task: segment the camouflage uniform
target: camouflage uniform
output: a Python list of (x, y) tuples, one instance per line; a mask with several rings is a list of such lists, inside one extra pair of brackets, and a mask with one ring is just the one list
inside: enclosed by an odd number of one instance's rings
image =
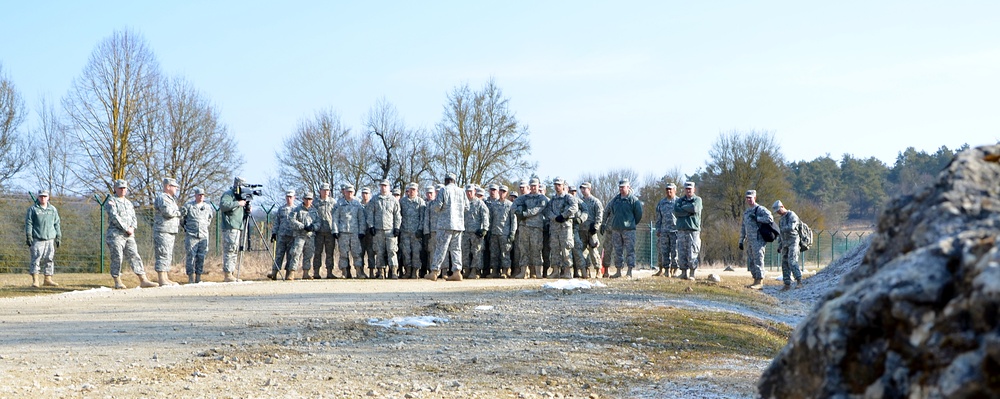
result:
[(53, 261), (55, 250), (55, 243), (61, 241), (61, 221), (56, 207), (49, 203), (44, 207), (36, 203), (27, 209), (25, 220), (26, 241), (30, 247), (31, 261), (28, 273), (34, 275), (41, 273), (45, 276), (54, 276), (54, 265)]
[(209, 229), (214, 215), (214, 211), (210, 205), (204, 202), (198, 203), (194, 201), (189, 201), (181, 211), (181, 223), (185, 230), (186, 268), (186, 274), (190, 275), (194, 274), (199, 275), (203, 274), (204, 262), (206, 256), (209, 243)]
[(693, 275), (699, 264), (699, 255), (701, 243), (700, 237), (702, 205), (702, 199), (695, 194), (690, 197), (682, 196), (677, 199), (674, 206), (673, 213), (676, 218), (676, 226), (678, 233), (678, 265), (682, 272), (686, 276), (689, 269)]
[(400, 230), (401, 230), (399, 243), (404, 269), (404, 278), (415, 278), (422, 267), (421, 259), (424, 215), (426, 208), (424, 200), (417, 196), (411, 198), (404, 196), (400, 199), (401, 225)]
[[(436, 240), (438, 229), (438, 225), (437, 221), (440, 214), (438, 207), (439, 199), (435, 198), (434, 200), (428, 201), (426, 203), (423, 222), (424, 226), (423, 230), (424, 234), (423, 238), (424, 242), (424, 254), (426, 255), (425, 264), (429, 267), (434, 259)], [(432, 192), (436, 192), (433, 187), (428, 187)]]
[(483, 200), (474, 197), (468, 201), (468, 206), (464, 213), (464, 228), (465, 232), (462, 236), (462, 244), (463, 264), (466, 265), (466, 277), (476, 278), (481, 274), (483, 266), (483, 260), (484, 240), (490, 226), (490, 213), (488, 208)]
[(240, 238), (243, 228), (244, 207), (239, 205), (235, 190), (241, 182), (241, 179), (237, 178), (236, 187), (227, 191), (221, 196), (219, 210), (221, 214), (221, 218), (223, 241), (223, 273), (233, 273), (236, 268), (238, 260), (238, 251), (241, 245)]
[[(307, 209), (303, 203), (300, 207), (304, 209), (308, 214), (310, 223), (308, 223), (309, 229), (303, 232), (305, 239), (302, 245), (301, 260), (303, 275), (303, 279), (309, 278), (309, 271), (314, 259), (316, 251), (316, 244), (315, 231), (318, 229), (321, 222), (319, 213), (316, 207), (312, 203)], [(318, 269), (314, 273), (316, 279), (319, 279)]]
[(635, 266), (635, 229), (637, 224), (641, 222), (642, 216), (642, 202), (631, 192), (628, 196), (616, 195), (605, 208), (603, 218), (605, 225), (611, 229), (611, 238), (617, 272), (611, 277), (620, 277), (620, 271), (624, 264), (627, 264), (629, 275)]
[(490, 220), (488, 242), (490, 256), (489, 265), (495, 277), (506, 277), (510, 276), (511, 261), (510, 257), (512, 244), (516, 235), (517, 227), (517, 219), (512, 210), (512, 202), (505, 199), (489, 200), (487, 204), (490, 212)]
[(796, 282), (801, 283), (802, 276), (798, 261), (800, 252), (798, 231), (801, 220), (794, 211), (787, 210), (785, 214), (781, 216), (779, 221), (780, 235), (777, 246), (781, 256), (781, 262), (783, 282), (786, 286), (790, 285), (793, 276)]
[(336, 201), (332, 196), (324, 199), (318, 197), (314, 199), (313, 208), (315, 208), (318, 220), (317, 229), (314, 234), (314, 242), (315, 252), (312, 259), (313, 278), (320, 278), (320, 270), (323, 264), (323, 257), (325, 253), (326, 278), (335, 278), (333, 273), (336, 243), (332, 233), (332, 214)]
[(763, 262), (765, 254), (765, 247), (767, 243), (763, 239), (759, 233), (759, 228), (760, 224), (768, 224), (774, 221), (770, 211), (758, 204), (745, 210), (742, 219), (742, 225), (740, 231), (739, 245), (746, 249), (747, 267), (755, 280), (763, 278)]
[(578, 233), (580, 241), (577, 247), (578, 255), (582, 260), (579, 265), (583, 271), (584, 277), (589, 276), (589, 267), (594, 266), (595, 272), (599, 272), (601, 263), (598, 259), (598, 255), (600, 246), (597, 238), (598, 232), (601, 228), (603, 219), (603, 205), (600, 200), (593, 196), (584, 197), (580, 201), (579, 205), (581, 213), (588, 215), (582, 219), (578, 226)]
[(294, 233), (296, 229), (293, 230), (291, 221), (292, 213), (296, 206), (292, 205), (282, 205), (276, 213), (275, 220), (272, 231), (276, 234), (275, 255), (275, 261), (272, 267), (272, 275), (276, 276), (279, 270), (294, 270), (289, 267), (298, 261), (292, 258), (296, 252), (301, 253), (301, 247), (297, 251), (293, 250), (294, 238)]
[[(376, 264), (374, 246), (374, 238), (372, 234), (368, 234), (367, 229), (367, 223), (361, 226), (364, 230), (360, 233), (364, 235), (360, 238), (361, 242), (362, 258), (371, 275), (373, 274)], [(364, 208), (365, 216), (367, 221), (367, 216), (370, 212), (370, 207), (372, 206), (372, 202), (370, 199), (366, 202), (361, 202)], [(374, 275), (370, 276), (374, 279)]]
[(671, 274), (678, 268), (677, 257), (677, 242), (678, 236), (676, 226), (676, 218), (673, 213), (673, 208), (678, 198), (673, 199), (664, 198), (657, 203), (655, 227), (657, 232), (658, 265), (661, 270), (668, 270)]
[(174, 197), (166, 192), (157, 195), (154, 201), (154, 223), (153, 227), (155, 255), (155, 264), (154, 269), (158, 272), (169, 272), (171, 268), (172, 259), (175, 241), (179, 226), (181, 213)]
[(450, 183), (438, 191), (436, 208), (440, 213), (436, 219), (438, 230), (435, 245), (434, 259), (430, 266), (431, 274), (442, 270), (441, 266), (450, 255), (452, 262), (451, 273), (462, 273), (462, 265), (461, 237), (464, 230), (464, 214), (469, 205), (463, 190), (454, 183)]
[(288, 219), (283, 224), (283, 228), (289, 231), (293, 237), (293, 241), (289, 251), (288, 263), (285, 270), (294, 272), (298, 270), (299, 262), (303, 257), (303, 252), (307, 241), (312, 242), (311, 232), (305, 228), (313, 224), (313, 220), (309, 209), (300, 204), (292, 209)]
[(334, 208), (333, 213), (332, 233), (337, 236), (338, 245), (340, 252), (340, 259), (338, 264), (345, 278), (350, 274), (349, 268), (353, 263), (356, 273), (355, 278), (365, 278), (364, 267), (360, 236), (364, 234), (365, 218), (365, 209), (358, 199), (348, 201), (341, 197)]
[(375, 266), (378, 270), (378, 278), (384, 277), (387, 265), (389, 272), (388, 278), (394, 278), (397, 265), (397, 257), (396, 253), (398, 248), (397, 238), (401, 224), (401, 217), (400, 204), (392, 194), (376, 194), (367, 206), (366, 220), (370, 235), (374, 232), (372, 241), (375, 255)]
[(513, 204), (515, 213), (518, 217), (518, 236), (517, 243), (520, 253), (518, 262), (520, 267), (519, 274), (526, 270), (532, 278), (539, 278), (543, 261), (542, 256), (543, 230), (545, 222), (542, 212), (549, 200), (544, 195), (528, 193), (519, 197)]
[(134, 235), (127, 235), (126, 231), (131, 227), (134, 232), (137, 227), (137, 220), (132, 202), (127, 199), (111, 196), (105, 205), (105, 210), (108, 220), (108, 226), (106, 234), (106, 243), (109, 250), (111, 263), (110, 272), (113, 277), (120, 277), (123, 259), (128, 261), (134, 273), (138, 275), (145, 275), (143, 264), (138, 252)]
[(549, 200), (543, 212), (544, 216), (548, 219), (550, 227), (550, 244), (552, 268), (552, 273), (547, 277), (552, 278), (572, 278), (571, 250), (574, 246), (573, 231), (573, 219), (579, 210), (576, 200), (568, 194), (556, 194)]

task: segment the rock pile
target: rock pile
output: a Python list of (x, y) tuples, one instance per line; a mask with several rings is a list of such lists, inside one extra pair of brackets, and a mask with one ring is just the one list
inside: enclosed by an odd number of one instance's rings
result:
[(763, 374), (757, 386), (763, 398), (847, 397), (904, 398), (1000, 397), (1000, 211), (1000, 145), (969, 149), (958, 154), (933, 183), (914, 194), (893, 199), (880, 217), (876, 233), (861, 264), (841, 281), (797, 328), (789, 342)]

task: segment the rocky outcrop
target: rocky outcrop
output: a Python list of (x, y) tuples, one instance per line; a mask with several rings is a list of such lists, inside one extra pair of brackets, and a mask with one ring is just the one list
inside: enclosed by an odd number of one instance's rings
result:
[(913, 195), (896, 198), (886, 206), (870, 248), (861, 264), (845, 277), (795, 330), (790, 340), (760, 378), (758, 389), (763, 398), (941, 398), (1000, 397), (1000, 251), (1000, 146), (985, 146), (960, 152), (931, 185)]

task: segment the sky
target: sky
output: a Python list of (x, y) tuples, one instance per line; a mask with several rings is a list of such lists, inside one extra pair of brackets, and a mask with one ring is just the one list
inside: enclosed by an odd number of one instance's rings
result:
[(394, 105), (408, 126), (432, 129), (441, 120), (448, 92), (463, 84), (478, 89), (492, 78), (503, 91), (519, 121), (527, 125), (538, 176), (573, 178), (625, 167), (656, 177), (675, 170), (688, 175), (707, 165), (710, 148), (722, 132), (755, 130), (773, 133), (787, 161), (810, 160), (826, 155), (878, 158), (890, 165), (907, 146), (932, 153), (938, 148), (997, 143), (1000, 131), (1000, 1), (844, 1), (838, 2), (748, 1), (281, 1), (25, 1), (6, 3), (0, 16), (0, 63), (34, 114), (41, 97), (58, 102), (78, 77), (98, 43), (117, 30), (131, 29), (144, 37), (166, 75), (184, 77), (216, 105), (248, 163), (235, 169), (251, 182), (264, 182), (276, 173), (275, 151), (300, 121), (323, 109), (334, 109), (345, 124), (358, 131), (365, 115), (382, 97)]

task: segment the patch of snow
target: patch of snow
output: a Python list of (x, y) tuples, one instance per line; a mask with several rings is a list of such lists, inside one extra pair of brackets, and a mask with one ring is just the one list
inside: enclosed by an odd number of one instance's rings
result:
[(410, 327), (419, 328), (434, 326), (440, 323), (445, 323), (450, 321), (449, 319), (440, 317), (430, 316), (412, 316), (410, 317), (397, 317), (390, 319), (379, 320), (378, 318), (371, 318), (366, 322), (370, 325), (391, 328), (406, 329)]
[(490, 305), (482, 305), (474, 307), (474, 310), (486, 311), (495, 309), (494, 308), (494, 306)]
[(545, 283), (541, 288), (548, 289), (568, 290), (581, 289), (589, 289), (597, 287), (605, 287), (607, 286), (599, 281), (591, 282), (587, 280), (576, 279), (564, 280), (558, 280), (553, 282)]

